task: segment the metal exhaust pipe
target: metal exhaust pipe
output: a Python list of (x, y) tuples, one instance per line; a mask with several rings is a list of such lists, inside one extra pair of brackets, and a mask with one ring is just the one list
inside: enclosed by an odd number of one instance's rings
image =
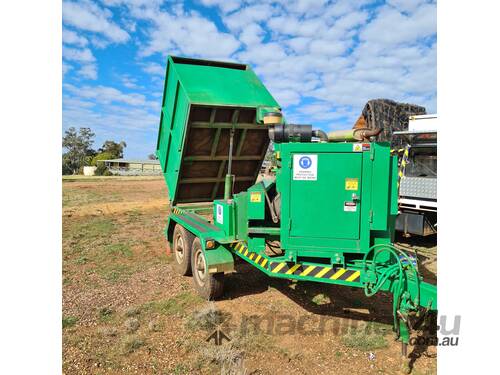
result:
[(340, 130), (329, 132), (328, 135), (328, 141), (333, 142), (356, 141), (360, 141), (369, 140), (370, 137), (374, 137), (381, 133), (382, 129), (357, 128), (357, 129)]

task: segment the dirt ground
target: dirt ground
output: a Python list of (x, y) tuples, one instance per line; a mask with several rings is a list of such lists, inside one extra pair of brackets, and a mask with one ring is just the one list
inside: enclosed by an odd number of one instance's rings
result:
[[(368, 299), (360, 289), (309, 283), (300, 283), (270, 278), (247, 264), (238, 261), (236, 272), (226, 276), (224, 297), (219, 301), (207, 303), (196, 296), (190, 278), (177, 275), (172, 268), (172, 258), (166, 255), (166, 241), (162, 232), (167, 218), (168, 200), (163, 178), (63, 178), (63, 373), (68, 374), (114, 374), (119, 373), (150, 374), (314, 374), (392, 374), (401, 372), (400, 344), (395, 342), (391, 327), (392, 319), (390, 295), (380, 294)], [(436, 255), (435, 239), (398, 238), (398, 247), (417, 249), (425, 278), (435, 281)], [(409, 347), (412, 374), (436, 374), (436, 347)], [(224, 339), (219, 347), (205, 340), (214, 332)]]

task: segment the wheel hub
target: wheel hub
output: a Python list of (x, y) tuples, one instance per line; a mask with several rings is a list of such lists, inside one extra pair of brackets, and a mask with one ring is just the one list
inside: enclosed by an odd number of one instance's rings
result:
[(185, 255), (185, 248), (184, 241), (181, 235), (177, 235), (176, 239), (175, 240), (175, 244), (174, 249), (175, 247), (175, 253), (176, 259), (178, 263), (182, 263), (183, 260)]
[(204, 281), (206, 277), (207, 272), (205, 263), (205, 259), (202, 251), (198, 250), (195, 255), (195, 262), (197, 275), (199, 280), (200, 280), (200, 284), (204, 284)]

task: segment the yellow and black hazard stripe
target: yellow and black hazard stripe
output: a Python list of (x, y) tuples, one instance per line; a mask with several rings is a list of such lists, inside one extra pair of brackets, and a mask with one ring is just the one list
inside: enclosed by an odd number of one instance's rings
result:
[(408, 145), (404, 148), (404, 152), (402, 158), (398, 175), (398, 187), (399, 187), (401, 179), (404, 177), (405, 173), (406, 166), (408, 162), (409, 158), (409, 151), (411, 146), (409, 145)]
[(391, 149), (390, 152), (392, 154), (398, 154), (404, 151), (406, 149), (402, 148), (400, 149)]
[(240, 256), (250, 262), (258, 265), (264, 268), (272, 274), (308, 277), (324, 280), (336, 280), (346, 282), (360, 282), (360, 272), (355, 270), (350, 270), (339, 267), (318, 266), (314, 265), (297, 264), (286, 262), (277, 262), (269, 261), (267, 257), (262, 256), (249, 250), (247, 246), (242, 242), (236, 242), (229, 245), (240, 255)]
[(335, 280), (349, 282), (360, 282), (360, 271), (345, 269), (341, 267), (333, 267), (312, 265), (298, 264), (283, 262), (271, 262), (269, 268), (271, 273), (298, 276), (305, 276), (313, 278)]
[(230, 245), (241, 257), (245, 258), (251, 262), (256, 264), (264, 268), (268, 265), (268, 259), (265, 257), (258, 254), (254, 252), (251, 252), (243, 242), (239, 242), (237, 243), (231, 243)]
[(173, 207), (172, 212), (175, 214), (182, 214), (183, 212), (183, 211), (175, 207)]

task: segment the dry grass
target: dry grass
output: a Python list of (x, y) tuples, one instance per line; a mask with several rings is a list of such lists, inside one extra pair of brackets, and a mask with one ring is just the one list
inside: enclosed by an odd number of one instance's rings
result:
[(184, 316), (190, 308), (199, 304), (203, 302), (201, 298), (191, 292), (183, 292), (173, 297), (164, 300), (150, 301), (143, 305), (143, 309), (147, 311), (153, 312), (162, 315), (171, 315)]
[(362, 351), (372, 351), (387, 347), (388, 343), (386, 337), (391, 332), (391, 326), (379, 324), (372, 322), (366, 324), (362, 324), (358, 327), (349, 331), (349, 332), (342, 336), (342, 342), (346, 347), (358, 349)]
[[(371, 302), (383, 314), (384, 310), (379, 298), (367, 301), (362, 292), (340, 287), (303, 284), (285, 288), (286, 282), (271, 281), (249, 265), (242, 271), (227, 278), (226, 300), (208, 304), (197, 297), (190, 278), (177, 276), (170, 265), (171, 259), (165, 255), (166, 243), (163, 232), (168, 208), (167, 193), (162, 179), (124, 178), (113, 177), (93, 179), (70, 178), (63, 180), (63, 329), (63, 372), (67, 374), (203, 374), (344, 373), (394, 373), (400, 366), (391, 359), (399, 357), (400, 346), (387, 337), (384, 348), (379, 338), (367, 343), (361, 332), (354, 332), (353, 340), (326, 332), (323, 336), (273, 335), (257, 332), (241, 332), (238, 326), (243, 314), (289, 314), (296, 317), (305, 315), (315, 317), (331, 314), (334, 322), (350, 317), (337, 314), (343, 307), (364, 306)], [(231, 340), (218, 347), (205, 341), (213, 325), (221, 324)], [(415, 373), (424, 374), (435, 372), (435, 359), (423, 355), (416, 363)], [(368, 362), (363, 353), (369, 348), (376, 351), (378, 361)]]

